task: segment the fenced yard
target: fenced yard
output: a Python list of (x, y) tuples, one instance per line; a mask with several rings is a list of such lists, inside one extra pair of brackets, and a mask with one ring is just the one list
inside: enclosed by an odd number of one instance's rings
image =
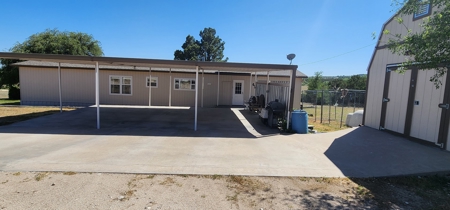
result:
[(346, 122), (347, 114), (355, 112), (355, 111), (364, 109), (365, 95), (366, 94), (365, 90), (332, 91), (328, 90), (306, 90), (302, 92), (302, 102), (303, 108), (308, 114), (308, 123), (315, 126), (313, 127), (319, 131), (326, 131), (337, 130), (346, 127), (345, 122)]

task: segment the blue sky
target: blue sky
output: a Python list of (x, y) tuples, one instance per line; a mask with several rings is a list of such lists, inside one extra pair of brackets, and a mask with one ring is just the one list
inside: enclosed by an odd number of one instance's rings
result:
[(173, 59), (173, 54), (176, 49), (180, 49), (188, 33), (199, 39), (198, 33), (207, 26), (217, 29), (217, 35), (225, 41), (225, 56), (229, 57), (230, 62), (290, 64), (285, 55), (292, 53), (296, 54), (293, 64), (299, 65), (299, 70), (310, 76), (321, 70), (325, 76), (365, 74), (376, 42), (372, 37), (372, 32), (379, 34), (383, 23), (392, 16), (391, 0), (267, 0), (211, 0), (207, 1), (155, 0), (121, 0), (78, 0), (74, 1), (64, 0), (28, 0), (15, 0), (2, 3), (2, 16), (1, 20), (3, 28), (0, 34), (0, 51), (8, 51), (15, 43), (24, 41), (31, 35), (49, 29), (57, 28), (62, 31), (74, 31), (88, 33), (101, 42), (105, 56), (163, 59)]

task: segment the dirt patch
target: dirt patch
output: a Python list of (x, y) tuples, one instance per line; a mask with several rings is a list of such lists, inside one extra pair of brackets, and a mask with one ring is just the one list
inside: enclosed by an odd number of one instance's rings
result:
[(0, 209), (110, 209), (450, 209), (448, 198), (450, 194), (450, 177), (408, 177), (365, 179), (331, 178), (277, 177), (220, 176), (182, 175), (158, 175), (83, 173), (64, 173), (42, 172), (0, 172)]
[[(0, 107), (0, 126), (2, 125), (6, 125), (38, 117), (52, 114), (57, 113), (60, 111), (59, 107), (45, 107), (25, 106), (4, 106)], [(63, 108), (63, 111), (70, 111), (75, 110), (75, 108)]]

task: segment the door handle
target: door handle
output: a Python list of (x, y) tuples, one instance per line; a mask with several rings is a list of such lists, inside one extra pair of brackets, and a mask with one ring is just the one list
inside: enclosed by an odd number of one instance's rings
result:
[(449, 109), (449, 104), (439, 104), (438, 107), (441, 108), (445, 109)]
[(388, 98), (383, 98), (383, 102), (389, 102), (391, 100)]

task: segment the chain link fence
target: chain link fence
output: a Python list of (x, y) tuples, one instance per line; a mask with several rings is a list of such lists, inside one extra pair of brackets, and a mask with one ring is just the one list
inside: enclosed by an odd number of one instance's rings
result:
[(339, 123), (340, 128), (345, 124), (347, 115), (348, 113), (352, 113), (358, 110), (364, 109), (366, 90), (347, 90), (345, 89), (336, 91), (334, 90), (306, 90), (302, 91), (302, 105), (303, 109), (308, 113), (309, 119), (311, 121), (330, 124), (333, 123)]

